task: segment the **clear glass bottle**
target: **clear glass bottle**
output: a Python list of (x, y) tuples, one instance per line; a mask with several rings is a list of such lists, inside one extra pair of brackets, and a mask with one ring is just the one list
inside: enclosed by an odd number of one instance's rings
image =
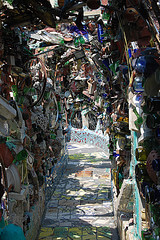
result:
[(143, 75), (137, 75), (134, 79), (133, 83), (133, 87), (134, 91), (139, 93), (140, 92), (144, 92), (144, 90), (143, 83), (144, 79)]

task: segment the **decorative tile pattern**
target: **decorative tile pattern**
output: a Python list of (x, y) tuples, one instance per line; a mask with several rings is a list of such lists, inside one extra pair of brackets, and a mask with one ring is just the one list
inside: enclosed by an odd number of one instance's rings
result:
[[(45, 194), (46, 202), (48, 202), (53, 194), (53, 193), (56, 188), (58, 183), (66, 168), (68, 160), (68, 151), (66, 151), (66, 155), (63, 155), (58, 163), (52, 168), (52, 172), (51, 172), (50, 176), (49, 176), (45, 178), (46, 186), (46, 192)], [(58, 195), (58, 193), (60, 197), (61, 191), (58, 192), (60, 193), (57, 192), (57, 196)]]
[(94, 152), (93, 149), (88, 149), (85, 153), (73, 154), (71, 150), (75, 148), (73, 143), (73, 148), (71, 144), (69, 149), (70, 155), (68, 163), (65, 173), (64, 173), (46, 207), (46, 214), (43, 221), (38, 239), (53, 240), (55, 239), (60, 240), (72, 240), (76, 239), (83, 240), (109, 240), (109, 239), (118, 240), (118, 235), (116, 239), (114, 233), (114, 239), (112, 239), (112, 232), (116, 230), (112, 206), (111, 185), (111, 180), (110, 161), (104, 152)]
[(109, 140), (108, 136), (104, 136), (104, 135), (97, 132), (96, 131), (92, 131), (86, 128), (87, 129), (77, 129), (72, 127), (71, 129), (70, 136), (70, 141), (76, 142), (79, 143), (85, 143), (99, 147), (108, 153), (108, 146)]

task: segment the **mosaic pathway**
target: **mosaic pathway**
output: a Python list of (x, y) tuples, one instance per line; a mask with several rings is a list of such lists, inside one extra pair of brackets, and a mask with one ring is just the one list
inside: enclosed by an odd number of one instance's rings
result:
[(67, 168), (52, 197), (47, 206), (45, 215), (39, 234), (38, 240), (42, 239), (53, 240), (55, 239), (60, 240), (72, 240), (76, 239), (83, 240), (118, 240), (117, 231), (113, 214), (111, 190), (111, 177), (110, 172), (111, 164), (104, 152), (94, 146), (71, 144), (68, 147), (70, 156)]

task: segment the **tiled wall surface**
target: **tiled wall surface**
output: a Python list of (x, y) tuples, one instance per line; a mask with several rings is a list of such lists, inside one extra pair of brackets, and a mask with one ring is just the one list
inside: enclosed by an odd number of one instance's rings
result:
[(45, 195), (46, 201), (47, 202), (49, 201), (58, 183), (66, 168), (68, 160), (68, 157), (67, 148), (66, 151), (64, 155), (62, 156), (60, 161), (54, 166), (50, 175), (46, 177), (46, 186), (45, 191), (46, 191)]
[(87, 129), (81, 129), (71, 128), (70, 135), (70, 141), (80, 143), (84, 143), (94, 145), (102, 149), (107, 153), (108, 153), (108, 149), (109, 137), (97, 132), (93, 131), (90, 130), (86, 128)]

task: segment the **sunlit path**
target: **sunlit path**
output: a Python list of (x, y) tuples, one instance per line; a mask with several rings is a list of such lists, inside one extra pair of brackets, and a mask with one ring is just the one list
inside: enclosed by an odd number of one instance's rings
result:
[(60, 240), (65, 239), (79, 239), (84, 240), (111, 239), (116, 240), (118, 239), (112, 205), (111, 176), (111, 164), (106, 154), (99, 149), (93, 146), (86, 145), (70, 144), (69, 147), (69, 162), (66, 171), (56, 189), (47, 207), (45, 217), (40, 232), (39, 239), (49, 239), (47, 240), (58, 239)]

